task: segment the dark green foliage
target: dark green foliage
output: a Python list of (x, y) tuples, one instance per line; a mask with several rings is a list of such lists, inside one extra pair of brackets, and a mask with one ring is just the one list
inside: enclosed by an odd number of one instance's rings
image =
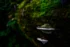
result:
[[(62, 1), (58, 0), (54, 1), (56, 0), (0, 0), (0, 47), (36, 47), (34, 46), (38, 43), (35, 39), (38, 37), (45, 36), (47, 36), (41, 32), (40, 31), (36, 29), (36, 27), (41, 25), (45, 23), (48, 23), (53, 27), (57, 29), (58, 29), (60, 30), (55, 30), (51, 35), (50, 34), (48, 38), (51, 43), (50, 46), (51, 44), (54, 45), (56, 47), (62, 47), (66, 46), (66, 47), (70, 44), (67, 44), (70, 37), (68, 34), (70, 34), (70, 30), (69, 32), (70, 26), (70, 22), (69, 24), (70, 18), (70, 4), (68, 3), (64, 5), (60, 3)], [(12, 16), (10, 19), (9, 16), (12, 15)], [(35, 42), (33, 41), (35, 40)], [(50, 47), (49, 45), (48, 47)]]

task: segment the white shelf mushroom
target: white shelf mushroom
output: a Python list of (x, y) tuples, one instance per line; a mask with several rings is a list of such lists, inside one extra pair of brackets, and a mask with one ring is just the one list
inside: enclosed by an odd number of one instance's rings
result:
[(48, 40), (40, 38), (38, 38), (36, 39), (44, 44), (48, 42)]

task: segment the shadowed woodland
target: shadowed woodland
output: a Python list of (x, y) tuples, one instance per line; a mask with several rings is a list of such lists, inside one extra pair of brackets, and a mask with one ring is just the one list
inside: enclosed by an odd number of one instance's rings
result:
[[(0, 0), (0, 47), (70, 47), (70, 40), (69, 42), (70, 38), (70, 1), (68, 0)], [(53, 33), (49, 34), (43, 33), (42, 31), (37, 29), (36, 27), (41, 26), (44, 24), (48, 24), (47, 23), (50, 25), (45, 27), (50, 27), (51, 25), (51, 27), (56, 29), (54, 31), (50, 31)], [(38, 37), (43, 38), (48, 40), (48, 43), (44, 44), (43, 44), (39, 41), (37, 39)]]

